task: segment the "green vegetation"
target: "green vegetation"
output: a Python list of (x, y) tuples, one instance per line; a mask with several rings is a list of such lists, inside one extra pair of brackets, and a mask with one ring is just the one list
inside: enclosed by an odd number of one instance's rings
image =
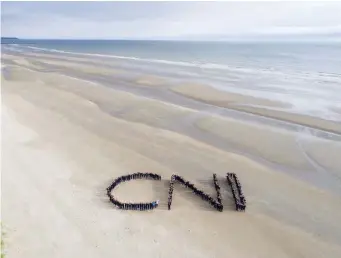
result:
[(1, 241), (1, 258), (5, 258), (4, 242), (4, 240), (5, 232), (4, 234), (2, 223), (0, 227), (1, 233), (1, 237), (0, 235)]

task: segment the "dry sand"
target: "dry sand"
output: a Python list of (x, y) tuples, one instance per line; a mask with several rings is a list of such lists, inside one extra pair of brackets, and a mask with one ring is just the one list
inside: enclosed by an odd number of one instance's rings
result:
[(138, 84), (148, 86), (162, 86), (165, 82), (164, 80), (156, 76), (152, 76), (148, 75), (150, 76), (143, 76), (137, 79), (136, 82)]
[[(6, 228), (5, 243), (8, 257), (161, 257), (260, 257), (264, 258), (283, 257), (332, 258), (341, 257), (341, 195), (307, 180), (316, 176), (333, 185), (334, 189), (340, 189), (341, 165), (337, 153), (341, 153), (340, 142), (300, 134), (280, 128), (243, 121), (217, 115), (207, 115), (194, 108), (184, 107), (93, 83), (70, 78), (55, 72), (43, 72), (28, 70), (31, 61), (27, 58), (15, 66), (7, 65), (2, 80), (2, 220)], [(221, 181), (225, 211), (221, 213), (212, 210), (190, 193), (176, 186), (172, 211), (166, 210), (168, 180), (172, 174), (178, 174), (195, 183), (212, 194), (211, 175), (216, 172), (221, 180), (229, 170), (237, 174), (242, 184), (248, 204), (245, 214), (233, 211), (232, 199), (225, 182)], [(115, 177), (137, 171), (149, 171), (160, 174), (164, 180), (160, 182), (136, 182), (120, 186), (115, 194), (123, 200), (151, 200), (160, 199), (161, 207), (151, 212), (118, 211), (107, 201), (105, 189)], [(226, 95), (226, 103), (237, 98), (234, 94)], [(263, 101), (250, 98), (240, 100), (238, 95), (238, 102)], [(115, 73), (111, 76), (115, 84)], [(16, 60), (24, 59), (17, 55)], [(74, 62), (73, 69), (78, 69)], [(82, 66), (79, 71), (85, 72)]]

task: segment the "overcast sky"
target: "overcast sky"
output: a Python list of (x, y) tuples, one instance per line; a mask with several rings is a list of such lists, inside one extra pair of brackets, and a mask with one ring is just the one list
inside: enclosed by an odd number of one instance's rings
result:
[(195, 38), (206, 39), (253, 35), (254, 34), (289, 34), (293, 35), (320, 34), (336, 34), (341, 35), (341, 2), (321, 2), (175, 2), (57, 2), (1, 2), (2, 36), (12, 36), (26, 38), (107, 38), (111, 39), (122, 38), (164, 38), (185, 39)]

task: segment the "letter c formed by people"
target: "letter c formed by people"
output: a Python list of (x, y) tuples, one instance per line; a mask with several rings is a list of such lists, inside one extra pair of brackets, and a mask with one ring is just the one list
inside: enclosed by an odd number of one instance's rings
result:
[(120, 184), (120, 183), (132, 180), (143, 179), (161, 180), (161, 176), (157, 174), (149, 173), (142, 173), (138, 172), (136, 173), (123, 176), (122, 176), (114, 180), (112, 184), (107, 188), (107, 194), (110, 200), (114, 205), (120, 209), (129, 210), (150, 210), (154, 209), (158, 207), (158, 201), (156, 201), (148, 203), (124, 203), (117, 200), (116, 200), (112, 194), (112, 190)]

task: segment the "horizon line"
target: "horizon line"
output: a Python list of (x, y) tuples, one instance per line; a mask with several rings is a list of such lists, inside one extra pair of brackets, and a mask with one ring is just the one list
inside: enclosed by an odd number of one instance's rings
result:
[(335, 40), (341, 40), (341, 37), (316, 36), (314, 37), (302, 37), (282, 36), (273, 38), (263, 37), (242, 37), (220, 38), (222, 39), (216, 38), (211, 39), (191, 38), (133, 38), (42, 38), (35, 38), (37, 37), (31, 38), (24, 37), (8, 36), (1, 36), (1, 39), (5, 38), (9, 39), (20, 40), (88, 40), (111, 41), (189, 41), (212, 42), (217, 42), (240, 41), (305, 41), (328, 40), (328, 41)]

